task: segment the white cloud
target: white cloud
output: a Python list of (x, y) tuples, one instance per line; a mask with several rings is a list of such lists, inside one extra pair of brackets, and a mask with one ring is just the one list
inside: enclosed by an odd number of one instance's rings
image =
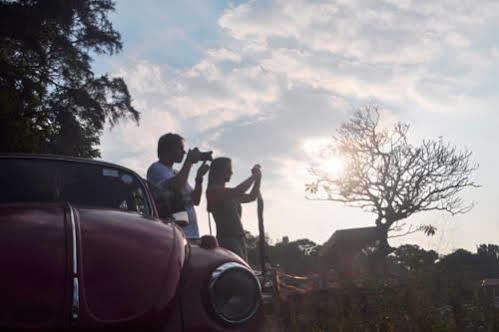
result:
[[(292, 0), (266, 0), (248, 2), (225, 10), (217, 22), (223, 35), (214, 47), (205, 50), (193, 66), (177, 69), (146, 59), (128, 58), (117, 64), (115, 72), (125, 77), (137, 106), (142, 112), (141, 127), (130, 124), (120, 125), (104, 135), (102, 148), (104, 157), (118, 160), (138, 168), (145, 168), (155, 157), (155, 143), (158, 136), (167, 131), (178, 131), (188, 139), (188, 144), (199, 144), (233, 156), (242, 170), (255, 161), (263, 162), (272, 188), (273, 206), (285, 207), (286, 190), (293, 192), (290, 204), (300, 208), (300, 215), (311, 214), (309, 205), (302, 201), (303, 180), (308, 158), (300, 148), (306, 137), (328, 137), (351, 110), (370, 101), (379, 102), (389, 108), (390, 121), (407, 118), (418, 119), (414, 114), (443, 111), (453, 114), (460, 112), (493, 111), (498, 98), (481, 96), (496, 83), (491, 77), (499, 72), (496, 64), (499, 53), (496, 40), (488, 34), (498, 28), (499, 4), (494, 1), (470, 1), (393, 0), (377, 1), (352, 0), (324, 1)], [(449, 114), (447, 128), (456, 128), (460, 126)], [(271, 211), (272, 216), (277, 217), (278, 211)]]
[(227, 61), (236, 62), (241, 62), (241, 55), (231, 50), (224, 48), (219, 48), (221, 49), (216, 49), (208, 50), (207, 53), (215, 62)]

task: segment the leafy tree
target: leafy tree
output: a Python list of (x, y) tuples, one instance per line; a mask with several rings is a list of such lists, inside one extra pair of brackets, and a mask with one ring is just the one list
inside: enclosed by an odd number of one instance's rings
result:
[(459, 249), (441, 258), (437, 265), (437, 271), (436, 280), (441, 298), (445, 298), (456, 310), (461, 310), (462, 304), (470, 301), (473, 295), (473, 289), (478, 285), (481, 278), (480, 272), (477, 269), (477, 262), (476, 255), (464, 249)]
[(426, 268), (433, 267), (438, 258), (438, 253), (433, 250), (428, 251), (419, 247), (420, 246), (407, 244), (398, 247), (394, 252), (394, 257), (396, 262), (401, 265), (408, 270), (413, 271), (421, 270)]
[[(274, 245), (270, 244), (267, 236), (266, 238), (266, 255), (269, 263), (274, 266), (279, 266), (283, 272), (295, 274), (307, 274), (316, 270), (316, 256), (320, 247), (315, 243), (307, 239), (300, 239), (295, 241), (291, 241), (286, 237), (284, 237), (282, 242), (278, 242)], [(249, 232), (245, 230), (245, 234), (249, 261), (252, 266), (259, 267), (260, 264), (258, 250), (258, 237), (253, 235)]]
[(282, 270), (287, 273), (303, 275), (316, 270), (317, 261), (316, 257), (318, 253), (319, 246), (315, 243), (307, 239), (299, 239), (294, 241), (282, 241), (277, 243), (273, 246), (269, 246), (268, 253), (269, 261), (274, 265), (279, 265)]
[(491, 244), (482, 244), (477, 247), (477, 259), (478, 269), (481, 273), (483, 278), (499, 278), (499, 246)]
[(499, 260), (499, 247), (498, 245), (490, 244), (480, 244), (477, 248), (477, 255), (484, 258), (489, 259), (494, 262), (498, 262)]
[(0, 152), (36, 152), (65, 154), (93, 158), (100, 155), (97, 145), (105, 123), (116, 124), (120, 119), (131, 118), (138, 123), (139, 113), (131, 104), (131, 98), (126, 85), (122, 78), (107, 75), (96, 76), (91, 69), (92, 54), (114, 54), (122, 49), (120, 35), (113, 27), (107, 16), (114, 8), (114, 1), (108, 0), (0, 0)]
[(459, 195), (463, 189), (477, 186), (470, 177), (479, 165), (470, 162), (471, 152), (467, 150), (460, 151), (454, 146), (444, 142), (441, 138), (436, 140), (426, 139), (419, 145), (412, 145), (408, 140), (409, 124), (398, 122), (390, 130), (381, 126), (379, 109), (375, 106), (368, 106), (355, 112), (352, 118), (341, 126), (328, 149), (340, 155), (345, 163), (344, 169), (337, 177), (325, 171), (317, 164), (312, 164), (310, 170), (314, 180), (306, 186), (306, 190), (312, 194), (314, 198), (321, 198), (353, 206), (376, 214), (375, 223), (383, 236), (380, 246), (380, 252), (388, 253), (392, 251), (386, 239), (391, 231), (393, 236), (399, 236), (418, 231), (423, 231), (428, 235), (433, 235), (436, 229), (433, 225), (408, 226), (401, 221), (418, 212), (439, 210), (448, 212), (453, 215), (467, 212), (472, 208), (473, 204), (466, 204)]

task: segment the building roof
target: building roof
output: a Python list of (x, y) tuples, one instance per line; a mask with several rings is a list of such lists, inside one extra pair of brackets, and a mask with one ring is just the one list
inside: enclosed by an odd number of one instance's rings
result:
[(499, 286), (499, 279), (493, 278), (489, 278), (487, 279), (483, 279), (482, 282), (482, 287), (492, 287)]
[(325, 242), (321, 251), (325, 252), (336, 251), (340, 251), (344, 253), (351, 252), (357, 252), (381, 238), (378, 227), (364, 227), (362, 228), (357, 228), (343, 229), (335, 231), (331, 237)]

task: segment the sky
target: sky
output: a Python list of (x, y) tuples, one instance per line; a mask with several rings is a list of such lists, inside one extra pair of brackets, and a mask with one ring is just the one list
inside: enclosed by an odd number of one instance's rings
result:
[[(111, 57), (96, 57), (93, 69), (124, 78), (130, 90), (134, 105), (141, 113), (140, 126), (126, 121), (105, 130), (101, 142), (102, 159), (126, 166), (144, 176), (149, 165), (156, 160), (157, 137), (167, 132), (176, 132), (185, 137), (187, 146), (214, 151), (214, 155), (232, 157), (234, 174), (231, 184), (235, 185), (248, 176), (254, 163), (262, 164), (266, 232), (274, 242), (287, 235), (291, 240), (306, 238), (322, 244), (339, 228), (374, 226), (375, 215), (334, 202), (306, 200), (305, 185), (310, 179), (307, 169), (322, 144), (329, 142), (337, 129), (358, 108), (374, 103), (381, 106), (383, 122), (403, 121), (410, 124), (410, 141), (415, 144), (426, 138), (444, 140), (473, 152), (472, 159), (481, 165), (472, 178), (482, 187), (462, 192), (465, 201), (475, 203), (474, 209), (465, 215), (452, 216), (437, 212), (412, 215), (407, 223), (431, 223), (437, 227), (437, 235), (428, 238), (420, 233), (389, 241), (392, 245), (412, 243), (444, 253), (460, 248), (474, 250), (480, 243), (499, 243), (499, 160), (496, 145), (499, 140), (499, 93), (499, 2), (483, 0), (375, 0), (310, 1), (306, 0), (212, 1), (145, 1), (119, 0), (111, 17), (115, 28), (122, 34), (123, 52)], [(243, 206), (243, 223), (245, 228), (257, 235), (256, 203)], [(201, 234), (208, 234), (208, 222), (204, 198), (197, 210)]]

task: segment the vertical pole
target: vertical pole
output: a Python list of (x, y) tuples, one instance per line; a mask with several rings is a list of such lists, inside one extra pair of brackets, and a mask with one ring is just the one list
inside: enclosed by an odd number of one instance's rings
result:
[(259, 255), (261, 267), (262, 274), (265, 279), (266, 274), (265, 257), (265, 238), (264, 221), (263, 217), (264, 203), (263, 198), (260, 191), (257, 200), (258, 225), (259, 229)]
[(209, 231), (210, 237), (212, 234), (212, 227), (211, 223), (210, 212), (208, 211), (207, 210), (208, 216)]

